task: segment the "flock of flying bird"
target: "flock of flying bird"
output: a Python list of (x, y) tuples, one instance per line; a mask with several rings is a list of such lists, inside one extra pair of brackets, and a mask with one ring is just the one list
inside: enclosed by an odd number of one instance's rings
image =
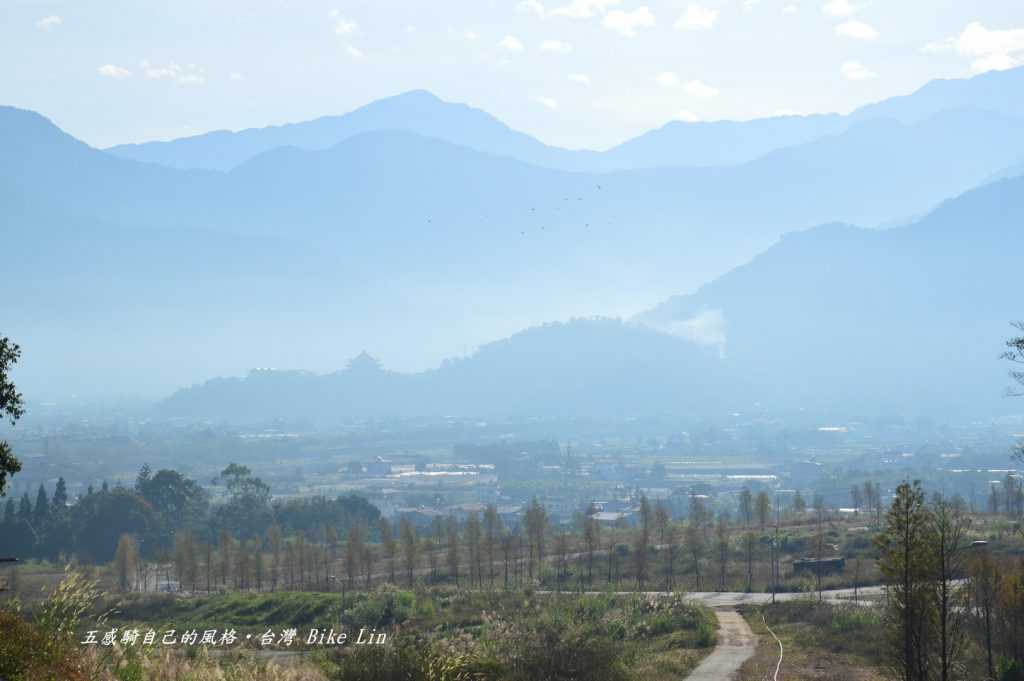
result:
[[(597, 191), (601, 191), (603, 186), (599, 184), (595, 186)], [(536, 207), (531, 207), (528, 212), (536, 213)], [(577, 196), (576, 201), (582, 201), (584, 200), (582, 196)], [(525, 236), (527, 231), (521, 230), (519, 235)], [(585, 229), (590, 227), (590, 223), (588, 222), (584, 224)], [(563, 197), (562, 201), (569, 201), (570, 197)], [(432, 223), (432, 218), (427, 217), (427, 223)], [(542, 230), (546, 230), (545, 226), (541, 225), (538, 229)], [(610, 218), (608, 222), (612, 222)]]

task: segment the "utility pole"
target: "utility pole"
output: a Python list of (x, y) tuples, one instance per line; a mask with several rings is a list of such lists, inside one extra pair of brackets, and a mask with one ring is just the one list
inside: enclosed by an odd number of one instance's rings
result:
[(770, 557), (771, 565), (772, 589), (772, 604), (776, 603), (776, 596), (779, 568), (778, 546), (780, 518), (779, 497), (776, 493), (775, 499), (776, 521), (774, 525), (774, 536), (771, 543), (772, 549)]

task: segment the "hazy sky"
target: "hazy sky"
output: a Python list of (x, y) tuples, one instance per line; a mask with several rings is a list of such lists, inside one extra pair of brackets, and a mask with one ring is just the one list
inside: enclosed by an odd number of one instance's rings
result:
[(690, 119), (749, 118), (781, 112), (847, 111), (866, 102), (912, 91), (933, 78), (958, 77), (1024, 63), (1024, 2), (1020, 0), (513, 0), (417, 0), (184, 0), (166, 1), (0, 0), (0, 102), (41, 111), (69, 132), (97, 146), (194, 134), (212, 129), (252, 127), (342, 113), (374, 99), (411, 89), (425, 88), (447, 100), (468, 102), (551, 144), (604, 148), (677, 117)]

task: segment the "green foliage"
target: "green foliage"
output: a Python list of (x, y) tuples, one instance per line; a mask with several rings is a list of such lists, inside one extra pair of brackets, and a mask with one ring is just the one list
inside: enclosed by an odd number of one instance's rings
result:
[(85, 681), (89, 678), (75, 663), (74, 659), (62, 650), (55, 649), (47, 632), (41, 627), (25, 620), (15, 610), (0, 608), (0, 678), (10, 681)]
[(81, 557), (100, 562), (108, 562), (113, 559), (120, 537), (125, 534), (146, 537), (155, 526), (156, 520), (152, 507), (136, 494), (126, 489), (116, 487), (111, 490), (87, 495), (75, 507), (72, 516), (72, 524), (76, 550)]
[(344, 622), (359, 626), (376, 627), (381, 628), (401, 623), (407, 620), (415, 608), (417, 598), (410, 592), (391, 589), (386, 589), (368, 594), (359, 594), (356, 604), (344, 612)]
[[(19, 346), (11, 342), (8, 338), (0, 336), (0, 417), (7, 416), (12, 426), (24, 413), (22, 395), (16, 389), (9, 377), (9, 372), (11, 368), (20, 358), (21, 351)], [(21, 468), (21, 463), (14, 455), (8, 443), (0, 439), (0, 496), (4, 495), (8, 476), (20, 472)]]
[(240, 628), (307, 626), (336, 620), (340, 599), (337, 594), (302, 592), (283, 592), (251, 594), (233, 592), (185, 600), (169, 594), (125, 594), (106, 603), (114, 613), (111, 617), (122, 623), (134, 623), (145, 622), (167, 624), (171, 628), (219, 628), (229, 627)]

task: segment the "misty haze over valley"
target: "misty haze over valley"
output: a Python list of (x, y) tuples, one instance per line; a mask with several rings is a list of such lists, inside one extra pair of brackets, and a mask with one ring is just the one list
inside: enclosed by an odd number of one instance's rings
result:
[[(798, 408), (815, 405), (828, 413), (923, 412), (1001, 414), (999, 346), (1015, 301), (1012, 255), (1020, 244), (1021, 160), (1024, 156), (1024, 68), (929, 84), (916, 92), (863, 107), (851, 113), (703, 123), (673, 122), (603, 152), (571, 151), (545, 145), (483, 112), (418, 90), (373, 102), (347, 114), (287, 125), (94, 150), (31, 111), (0, 109), (6, 257), (11, 283), (5, 305), (5, 330), (30, 349), (18, 370), (29, 399), (61, 403), (145, 397), (166, 415), (237, 418), (267, 381), (290, 386), (359, 403), (359, 414), (380, 416), (544, 411), (551, 402), (599, 413), (659, 413), (721, 405), (740, 411), (754, 404)], [(363, 350), (381, 362), (381, 375), (349, 376), (344, 367)], [(312, 405), (296, 398), (282, 416), (308, 412)], [(268, 366), (282, 373), (248, 375)]]

